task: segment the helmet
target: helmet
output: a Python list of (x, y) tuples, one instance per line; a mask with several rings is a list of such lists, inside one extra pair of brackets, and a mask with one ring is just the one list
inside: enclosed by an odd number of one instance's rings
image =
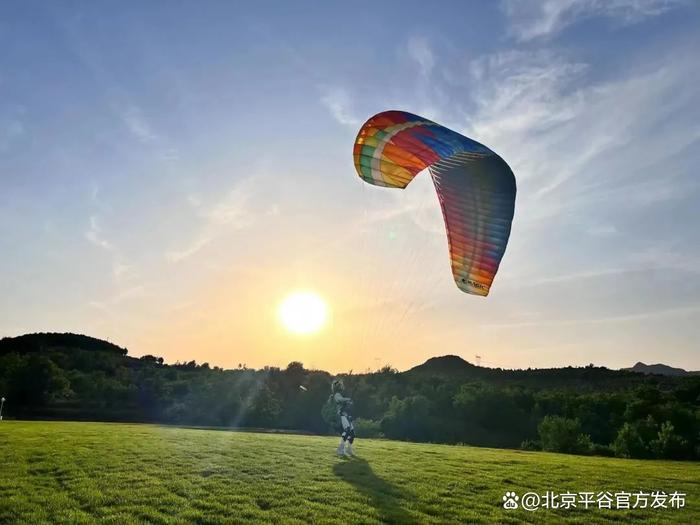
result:
[(331, 385), (331, 389), (333, 393), (335, 393), (340, 392), (344, 390), (344, 384), (342, 380), (338, 378), (333, 380)]

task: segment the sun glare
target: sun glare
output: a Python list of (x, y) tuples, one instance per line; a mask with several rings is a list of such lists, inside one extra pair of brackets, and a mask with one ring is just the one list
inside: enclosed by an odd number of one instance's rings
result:
[(312, 292), (295, 292), (284, 299), (279, 306), (278, 313), (279, 318), (284, 327), (291, 332), (299, 334), (309, 334), (317, 332), (322, 328), (326, 321), (328, 316), (328, 309), (325, 301), (318, 295)]

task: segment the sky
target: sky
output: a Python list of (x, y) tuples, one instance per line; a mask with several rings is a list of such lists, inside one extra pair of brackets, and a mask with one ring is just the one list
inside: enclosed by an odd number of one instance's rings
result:
[[(39, 331), (78, 332), (109, 340), (129, 349), (130, 355), (157, 354), (169, 362), (194, 360), (224, 367), (286, 366), (292, 360), (330, 371), (364, 371), (388, 364), (403, 371), (435, 355), (454, 354), (486, 366), (510, 368), (598, 365), (619, 369), (639, 361), (700, 369), (700, 19), (700, 3), (690, 0), (440, 1), (430, 7), (420, 2), (38, 2), (19, 0), (0, 4), (0, 337)], [(403, 191), (369, 186), (357, 177), (351, 151), (359, 127), (370, 116), (392, 108), (428, 117), (489, 146), (510, 164), (519, 189), (510, 242), (488, 298), (462, 294), (453, 283), (440, 208), (428, 173), (421, 174)], [(327, 300), (331, 320), (318, 334), (292, 335), (277, 321), (277, 304), (295, 290), (312, 290)]]

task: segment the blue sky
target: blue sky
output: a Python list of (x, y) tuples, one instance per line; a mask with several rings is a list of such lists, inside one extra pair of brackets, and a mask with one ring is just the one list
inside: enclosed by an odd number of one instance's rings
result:
[[(388, 363), (403, 369), (436, 354), (482, 355), (485, 365), (509, 367), (580, 365), (630, 366), (639, 360), (700, 369), (700, 232), (698, 161), (700, 157), (700, 6), (694, 1), (629, 0), (566, 0), (543, 2), (441, 2), (428, 9), (425, 2), (102, 2), (3, 2), (0, 15), (0, 336), (36, 331), (75, 331), (111, 339), (137, 355), (153, 353), (172, 361), (192, 358), (225, 366), (283, 364), (295, 359), (330, 370), (362, 369)], [(351, 153), (355, 134), (366, 118), (385, 109), (402, 109), (431, 118), (488, 145), (512, 165), (519, 189), (511, 241), (488, 299), (461, 295), (452, 282), (441, 215), (429, 177), (420, 176), (403, 192), (370, 187), (356, 178)], [(318, 337), (300, 340), (282, 332), (273, 316), (279, 299), (296, 288), (310, 288), (325, 296), (333, 312), (333, 323)]]

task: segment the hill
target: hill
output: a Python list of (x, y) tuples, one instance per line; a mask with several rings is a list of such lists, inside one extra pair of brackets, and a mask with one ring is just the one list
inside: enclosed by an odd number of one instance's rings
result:
[[(334, 457), (337, 438), (228, 432), (145, 425), (83, 423), (3, 422), (0, 426), (0, 454), (5, 460), (0, 476), (3, 497), (0, 512), (1, 523), (157, 523), (168, 524), (213, 523), (316, 523), (339, 524), (496, 523), (527, 524), (572, 522), (585, 524), (636, 522), (663, 524), (700, 522), (700, 504), (697, 493), (700, 465), (665, 461), (637, 461), (470, 447), (404, 443), (384, 440), (359, 440), (356, 445), (358, 458), (349, 460)], [(576, 494), (576, 508), (544, 509), (545, 492)], [(615, 509), (618, 493), (629, 493), (630, 506), (647, 498), (646, 508)], [(531, 512), (520, 507), (529, 491), (539, 495), (540, 507)], [(518, 494), (518, 509), (503, 508), (505, 492)], [(609, 491), (613, 509), (598, 509), (598, 495)], [(664, 508), (652, 508), (651, 491), (664, 492)], [(670, 496), (673, 492), (684, 494), (685, 508), (673, 508)], [(592, 491), (593, 505), (584, 509), (578, 492)]]
[(650, 374), (666, 376), (683, 376), (700, 375), (700, 371), (687, 371), (681, 368), (676, 368), (663, 364), (656, 364), (648, 365), (638, 361), (633, 367), (624, 369), (622, 370), (626, 370), (644, 374)]
[(451, 355), (447, 355), (430, 358), (422, 364), (412, 368), (406, 372), (413, 373), (438, 374), (443, 374), (466, 375), (464, 374), (478, 375), (480, 368), (468, 362), (459, 356)]
[[(414, 367), (403, 373), (410, 376), (421, 377), (438, 377), (448, 380), (475, 381), (487, 381), (492, 384), (497, 384), (543, 388), (573, 388), (596, 391), (624, 389), (645, 384), (647, 379), (636, 370), (629, 369), (613, 370), (603, 367), (591, 365), (583, 367), (542, 368), (538, 369), (507, 369), (476, 366), (458, 356), (447, 355), (431, 358), (422, 364)], [(655, 384), (660, 388), (672, 388), (676, 383), (675, 378), (684, 374), (664, 374), (655, 378)]]
[(14, 352), (22, 354), (27, 353), (33, 353), (61, 349), (76, 349), (100, 352), (108, 352), (126, 356), (128, 350), (107, 341), (84, 335), (69, 333), (35, 333), (33, 334), (26, 334), (15, 337), (7, 337), (0, 339), (0, 355)]

